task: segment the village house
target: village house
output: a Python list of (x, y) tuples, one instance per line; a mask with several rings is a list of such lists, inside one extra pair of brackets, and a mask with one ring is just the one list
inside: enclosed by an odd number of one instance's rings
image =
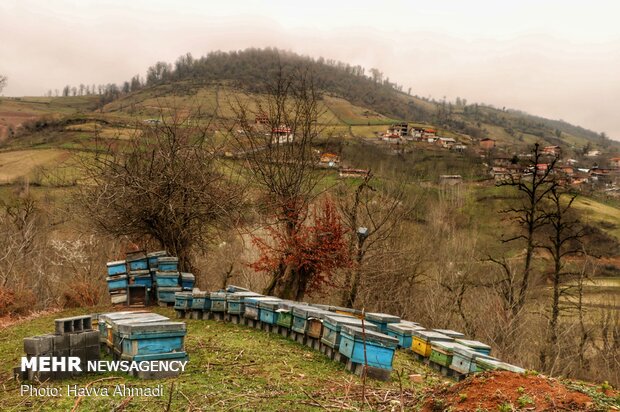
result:
[(561, 155), (562, 150), (560, 146), (547, 146), (543, 148), (542, 153), (546, 155), (557, 156), (555, 157), (560, 157)]
[(389, 134), (395, 134), (401, 136), (399, 137), (404, 137), (408, 135), (409, 135), (409, 127), (408, 123), (397, 123), (391, 125), (387, 132)]
[(424, 128), (417, 127), (413, 127), (411, 128), (410, 129), (410, 136), (415, 140), (422, 140), (422, 136), (424, 131)]
[(320, 164), (324, 166), (333, 167), (337, 166), (340, 162), (340, 158), (341, 157), (336, 154), (327, 152), (320, 155)]
[(485, 150), (490, 150), (494, 148), (495, 146), (495, 140), (490, 138), (484, 138), (479, 141), (479, 143), (481, 148)]
[(289, 143), (293, 142), (294, 137), (292, 131), (291, 127), (280, 126), (280, 127), (272, 129), (271, 136), (272, 144), (280, 144)]
[(494, 157), (493, 160), (493, 165), (496, 166), (502, 166), (506, 167), (511, 165), (512, 163), (513, 165), (513, 158), (509, 157)]
[(436, 137), (436, 130), (431, 128), (425, 128), (423, 131), (422, 136), (423, 140), (425, 138), (427, 139)]
[(560, 172), (568, 176), (570, 176), (574, 175), (574, 168), (571, 166), (567, 165), (564, 165), (560, 166), (556, 166), (556, 169)]
[(586, 157), (596, 157), (601, 155), (601, 152), (598, 150), (591, 150), (587, 152)]
[(454, 138), (438, 137), (435, 142), (439, 145), (444, 148), (449, 148), (457, 143), (455, 139)]

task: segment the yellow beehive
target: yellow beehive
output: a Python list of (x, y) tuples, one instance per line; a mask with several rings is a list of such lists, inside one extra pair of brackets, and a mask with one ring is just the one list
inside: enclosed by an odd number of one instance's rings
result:
[(422, 356), (426, 357), (430, 357), (432, 349), (432, 342), (442, 341), (444, 342), (453, 341), (454, 339), (450, 337), (434, 331), (423, 330), (413, 331), (412, 348), (411, 346), (412, 351)]
[(412, 348), (411, 346), (412, 351), (421, 355), (425, 357), (430, 357), (431, 351), (431, 343), (426, 341), (421, 338), (416, 336), (417, 337), (413, 337), (412, 342)]

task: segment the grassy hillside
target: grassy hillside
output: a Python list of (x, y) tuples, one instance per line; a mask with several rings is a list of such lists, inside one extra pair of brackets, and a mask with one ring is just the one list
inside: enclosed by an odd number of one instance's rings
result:
[[(20, 396), (18, 383), (9, 377), (11, 368), (17, 365), (22, 353), (22, 338), (52, 331), (54, 318), (89, 313), (84, 309), (45, 315), (4, 328), (4, 332), (0, 337), (0, 375), (3, 385), (0, 395), (0, 409), (4, 411), (35, 410), (50, 411), (75, 409), (79, 411), (110, 410), (138, 411), (187, 410), (191, 411), (222, 410), (308, 411), (313, 410), (371, 410), (383, 411), (406, 410), (432, 410), (439, 405), (448, 405), (451, 397), (442, 397), (456, 383), (439, 375), (404, 351), (396, 352), (391, 382), (368, 380), (365, 390), (367, 403), (362, 405), (362, 380), (346, 371), (343, 365), (330, 360), (318, 352), (278, 335), (242, 326), (213, 321), (187, 320), (186, 350), (190, 357), (188, 368), (179, 378), (150, 381), (142, 381), (120, 373), (88, 375), (59, 382), (42, 383), (42, 387), (50, 386), (61, 387), (66, 394), (66, 385), (73, 385), (114, 388), (117, 384), (139, 387), (164, 386), (164, 396), (155, 398), (122, 396), (104, 397), (38, 397)], [(514, 402), (514, 407), (518, 406), (517, 398), (528, 394), (528, 410), (543, 410), (543, 406), (552, 401), (563, 405), (569, 397), (592, 403), (591, 410), (602, 410), (617, 403), (612, 392), (607, 395), (599, 394), (596, 386), (567, 381), (568, 390), (563, 384), (552, 383), (553, 387), (546, 395), (538, 393), (541, 382), (548, 384), (545, 378), (526, 375), (510, 393), (505, 390), (503, 396), (487, 399), (484, 391), (475, 392), (480, 383), (458, 391), (466, 394), (459, 402), (479, 403), (489, 408), (480, 410), (494, 411), (502, 405)], [(498, 384), (515, 379), (511, 374), (499, 375), (492, 377)], [(157, 312), (172, 317), (172, 310), (157, 308)], [(575, 403), (572, 410), (585, 410), (582, 403)], [(419, 382), (409, 376), (421, 374)], [(594, 400), (581, 393), (594, 394)], [(562, 397), (555, 395), (561, 390)]]

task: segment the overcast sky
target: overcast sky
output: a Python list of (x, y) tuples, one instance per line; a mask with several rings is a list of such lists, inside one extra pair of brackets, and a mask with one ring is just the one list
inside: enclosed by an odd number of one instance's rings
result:
[(469, 0), (441, 1), (343, 1), (339, 0), (285, 1), (196, 0), (56, 1), (0, 0), (0, 73), (9, 76), (9, 84), (3, 93), (10, 96), (39, 95), (67, 84), (119, 83), (138, 73), (144, 74), (148, 66), (159, 60), (170, 61), (187, 52), (200, 56), (210, 51), (272, 46), (318, 57), (322, 56), (381, 70), (393, 81), (411, 88), (414, 94), (452, 100), (458, 96), (473, 102), (483, 102), (582, 125), (620, 140), (620, 1)]

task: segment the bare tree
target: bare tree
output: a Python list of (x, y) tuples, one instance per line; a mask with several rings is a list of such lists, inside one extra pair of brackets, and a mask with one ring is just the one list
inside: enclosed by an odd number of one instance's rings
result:
[(370, 170), (355, 189), (352, 195), (344, 194), (339, 207), (350, 233), (349, 250), (355, 265), (345, 274), (341, 304), (347, 307), (354, 307), (364, 271), (363, 266), (366, 255), (376, 249), (397, 233), (397, 227), (412, 213), (415, 202), (404, 205), (405, 193), (404, 188), (400, 186), (391, 191), (379, 191), (371, 184), (373, 176)]
[(571, 214), (571, 208), (576, 196), (568, 193), (556, 184), (547, 194), (548, 204), (543, 207), (549, 231), (547, 241), (542, 243), (541, 247), (551, 255), (553, 261), (552, 282), (552, 295), (547, 336), (547, 344), (541, 353), (541, 365), (544, 370), (553, 369), (551, 365), (558, 356), (558, 330), (561, 312), (563, 311), (562, 299), (563, 295), (569, 292), (572, 287), (563, 285), (565, 279), (576, 274), (572, 271), (566, 271), (565, 257), (573, 255), (582, 254), (583, 250), (581, 240), (585, 233), (577, 218)]
[(145, 240), (155, 240), (161, 247), (178, 256), (182, 270), (194, 270), (191, 256), (194, 251), (204, 251), (216, 237), (216, 230), (228, 220), (241, 203), (242, 194), (234, 180), (223, 172), (224, 168), (218, 161), (219, 148), (212, 141), (213, 136), (199, 111), (185, 116), (175, 109), (171, 115), (161, 113), (161, 123), (153, 125), (136, 124), (137, 132), (131, 139), (106, 141), (96, 138), (99, 150), (94, 157), (88, 155), (82, 161), (87, 178), (77, 198), (89, 220), (99, 232), (117, 237), (128, 236), (132, 241)]
[[(281, 65), (272, 83), (265, 85), (265, 97), (253, 98), (253, 106), (238, 98), (232, 105), (237, 117), (239, 131), (234, 133), (238, 154), (242, 159), (255, 185), (259, 187), (264, 199), (264, 207), (270, 217), (270, 226), (274, 229), (272, 235), (280, 238), (283, 243), (293, 244), (305, 227), (310, 205), (318, 194), (317, 187), (323, 176), (317, 169), (318, 157), (313, 151), (313, 145), (324, 130), (318, 121), (321, 111), (319, 104), (320, 96), (311, 73), (304, 67), (287, 68)], [(303, 279), (304, 273), (289, 257), (290, 251), (282, 251), (282, 263), (273, 271), (265, 293), (291, 298), (303, 297), (307, 279)]]
[(0, 74), (0, 93), (5, 88), (8, 82), (8, 78), (5, 76)]
[(553, 174), (557, 158), (553, 157), (545, 164), (545, 156), (540, 149), (539, 144), (535, 143), (525, 175), (511, 175), (509, 179), (501, 182), (497, 185), (514, 188), (521, 196), (514, 206), (501, 210), (501, 213), (509, 215), (517, 224), (521, 233), (502, 239), (503, 244), (520, 240), (525, 242), (525, 254), (523, 260), (523, 267), (520, 274), (520, 279), (517, 280), (509, 265), (503, 259), (489, 258), (500, 266), (505, 275), (500, 281), (502, 285), (502, 293), (507, 305), (515, 315), (522, 309), (525, 304), (529, 288), (534, 252), (539, 246), (536, 239), (540, 230), (546, 223), (547, 216), (541, 206), (547, 196), (558, 184)]

